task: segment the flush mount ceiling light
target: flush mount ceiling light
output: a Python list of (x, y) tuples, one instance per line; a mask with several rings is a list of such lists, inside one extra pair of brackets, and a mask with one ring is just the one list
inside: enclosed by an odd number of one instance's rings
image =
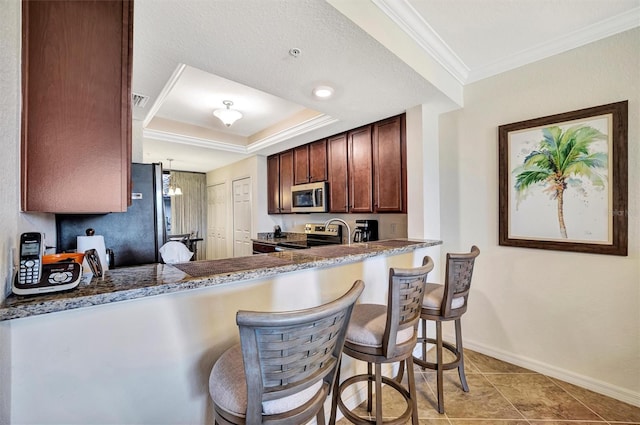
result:
[(333, 87), (327, 86), (319, 86), (313, 89), (313, 95), (318, 98), (321, 99), (325, 99), (329, 98), (333, 95), (334, 91)]
[(243, 117), (242, 113), (234, 109), (229, 109), (233, 105), (233, 101), (226, 100), (222, 102), (226, 107), (226, 109), (217, 109), (212, 114), (221, 120), (225, 126), (230, 127), (234, 122)]

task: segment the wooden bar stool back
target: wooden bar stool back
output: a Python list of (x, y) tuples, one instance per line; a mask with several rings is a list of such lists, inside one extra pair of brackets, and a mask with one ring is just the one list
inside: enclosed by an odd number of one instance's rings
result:
[[(350, 377), (339, 384), (339, 371), (334, 386), (330, 424), (334, 424), (338, 408), (349, 421), (356, 424), (404, 424), (411, 416), (413, 425), (418, 425), (418, 420), (415, 383), (412, 358), (412, 352), (416, 345), (417, 331), (427, 276), (434, 266), (430, 257), (425, 257), (422, 267), (404, 269), (390, 268), (387, 305), (371, 304), (359, 304), (355, 306), (348, 329), (343, 352), (352, 358), (367, 362), (368, 373)], [(342, 399), (342, 392), (351, 385), (363, 381), (367, 381), (367, 411), (372, 415), (372, 383), (375, 383), (375, 422), (362, 417), (346, 407)], [(407, 408), (401, 416), (383, 421), (382, 404), (382, 383), (397, 391), (407, 401)], [(406, 389), (398, 380), (382, 376), (381, 364), (400, 362), (401, 370), (406, 367), (408, 384)], [(371, 370), (375, 364), (375, 373)]]
[[(439, 413), (444, 413), (443, 379), (444, 370), (457, 368), (462, 387), (465, 392), (469, 391), (464, 370), (464, 357), (461, 328), (461, 316), (467, 311), (467, 303), (474, 266), (475, 259), (480, 253), (478, 247), (474, 245), (469, 253), (447, 253), (445, 284), (427, 283), (421, 314), (421, 323), (422, 331), (417, 343), (422, 345), (422, 358), (414, 357), (414, 362), (424, 368), (436, 370), (437, 374), (437, 387), (438, 409)], [(455, 333), (456, 345), (442, 340), (442, 322), (455, 320)], [(427, 362), (427, 347), (428, 343), (435, 344), (436, 352), (436, 362)], [(427, 338), (426, 321), (434, 321), (436, 326), (436, 338)], [(447, 363), (443, 363), (443, 348), (455, 355), (455, 360)]]
[(253, 424), (294, 425), (304, 424), (316, 417), (317, 424), (325, 424), (324, 403), (334, 382), (349, 321), (354, 305), (364, 288), (364, 283), (359, 279), (346, 294), (334, 301), (315, 308), (288, 312), (262, 312), (238, 311), (236, 319), (240, 332), (240, 343), (224, 352), (215, 364), (210, 375), (209, 387), (214, 406), (215, 424)]

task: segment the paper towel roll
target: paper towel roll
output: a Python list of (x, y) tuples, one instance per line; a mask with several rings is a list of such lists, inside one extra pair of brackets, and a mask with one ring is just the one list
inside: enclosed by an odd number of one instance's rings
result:
[(77, 236), (77, 252), (84, 252), (90, 249), (94, 249), (97, 251), (103, 270), (108, 270), (108, 266), (106, 253), (106, 249), (104, 239), (102, 235), (96, 235), (92, 236)]

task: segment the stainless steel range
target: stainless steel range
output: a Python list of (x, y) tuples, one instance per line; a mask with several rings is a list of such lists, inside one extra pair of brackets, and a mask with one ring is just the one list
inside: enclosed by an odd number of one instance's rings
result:
[(306, 223), (305, 228), (306, 240), (303, 239), (298, 241), (284, 242), (277, 243), (276, 250), (280, 251), (290, 249), (304, 249), (312, 247), (342, 243), (342, 230), (340, 224), (330, 224), (326, 226), (322, 223)]

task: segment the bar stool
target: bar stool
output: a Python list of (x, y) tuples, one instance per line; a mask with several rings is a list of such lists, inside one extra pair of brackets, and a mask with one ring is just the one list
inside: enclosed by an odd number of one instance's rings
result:
[[(335, 424), (337, 406), (348, 420), (356, 424), (396, 424), (405, 423), (410, 416), (414, 425), (418, 425), (418, 415), (412, 354), (417, 338), (417, 330), (427, 276), (434, 266), (430, 257), (425, 257), (422, 267), (407, 269), (391, 268), (389, 274), (388, 305), (370, 304), (360, 304), (355, 306), (347, 332), (343, 353), (355, 359), (367, 362), (367, 373), (350, 377), (339, 384), (340, 369), (334, 384), (330, 424)], [(347, 387), (361, 381), (367, 381), (367, 411), (372, 414), (372, 382), (375, 382), (375, 422), (361, 417), (346, 407), (342, 399), (342, 394)], [(382, 422), (382, 387), (383, 383), (397, 391), (407, 401), (407, 408), (400, 417)], [(381, 376), (381, 364), (399, 362), (401, 370), (406, 367), (407, 372), (408, 388), (404, 387), (399, 380)], [(372, 365), (375, 365), (375, 373), (372, 373)]]
[(332, 302), (314, 308), (288, 312), (262, 312), (238, 311), (236, 318), (240, 333), (240, 343), (225, 351), (213, 366), (209, 381), (209, 389), (214, 403), (215, 424), (269, 424), (292, 425), (305, 424), (315, 416), (319, 425), (325, 425), (324, 403), (333, 385), (343, 346), (347, 327), (354, 305), (364, 288), (364, 283), (359, 279), (345, 295)]
[[(422, 345), (422, 358), (414, 357), (414, 362), (423, 368), (429, 368), (437, 371), (437, 386), (438, 412), (444, 414), (443, 377), (443, 371), (457, 368), (462, 387), (465, 392), (469, 391), (464, 370), (464, 354), (462, 342), (461, 323), (461, 317), (466, 311), (475, 258), (480, 254), (478, 247), (474, 245), (469, 253), (448, 253), (446, 260), (445, 284), (427, 283), (420, 317), (422, 330), (418, 343)], [(442, 322), (455, 320), (455, 332), (456, 346), (442, 340)], [(427, 361), (427, 343), (436, 344), (436, 363)], [(436, 322), (436, 338), (427, 338), (426, 325), (427, 320)], [(448, 363), (443, 363), (443, 347), (456, 356), (455, 360)]]

